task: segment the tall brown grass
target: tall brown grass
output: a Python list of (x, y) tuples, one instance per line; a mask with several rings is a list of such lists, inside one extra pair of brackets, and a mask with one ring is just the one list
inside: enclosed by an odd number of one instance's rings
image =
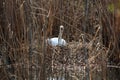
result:
[[(109, 0), (106, 1), (102, 0), (94, 0), (88, 1), (88, 14), (86, 14), (85, 3), (83, 0), (12, 0), (14, 1), (8, 0), (0, 0), (0, 73), (0, 79), (3, 80), (47, 80), (47, 78), (57, 78), (55, 79), (61, 78), (61, 80), (64, 75), (65, 80), (83, 80), (87, 79), (92, 80), (110, 80), (110, 76), (114, 74), (114, 78), (119, 79), (115, 74), (119, 72), (109, 73), (114, 68), (119, 70), (120, 60), (120, 43), (119, 38), (120, 30), (119, 26), (120, 26), (119, 22), (120, 20), (119, 7), (114, 7), (113, 12), (112, 13), (109, 7), (113, 7), (108, 4), (118, 4)], [(69, 44), (65, 47), (56, 47), (46, 46), (46, 41), (45, 43), (46, 38), (52, 37), (54, 36), (58, 36), (59, 28), (60, 25), (64, 25), (65, 29), (63, 37)], [(69, 70), (68, 66), (72, 67)], [(89, 68), (86, 70), (84, 69)]]

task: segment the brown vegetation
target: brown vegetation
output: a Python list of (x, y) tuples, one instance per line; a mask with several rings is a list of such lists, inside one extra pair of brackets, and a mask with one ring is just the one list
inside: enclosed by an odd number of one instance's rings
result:
[[(64, 77), (67, 80), (106, 80), (115, 80), (115, 78), (119, 80), (119, 76), (116, 74), (119, 74), (118, 70), (120, 69), (120, 35), (120, 10), (119, 5), (116, 5), (118, 0), (114, 0), (114, 3), (110, 0), (107, 1), (103, 0), (92, 0), (87, 3), (82, 0), (24, 0), (13, 0), (15, 1), (7, 0), (0, 0), (0, 73), (0, 79), (3, 80), (45, 80), (48, 78), (60, 78)], [(58, 36), (59, 28), (60, 25), (64, 25), (65, 29), (64, 33), (63, 38), (67, 41), (68, 45), (64, 47), (56, 47), (46, 46), (46, 38), (51, 37)], [(114, 7), (109, 4), (115, 4)], [(109, 72), (113, 70), (113, 73)], [(111, 75), (114, 75), (112, 79)]]

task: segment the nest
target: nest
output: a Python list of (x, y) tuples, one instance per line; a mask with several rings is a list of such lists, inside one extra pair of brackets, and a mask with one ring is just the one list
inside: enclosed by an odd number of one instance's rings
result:
[[(87, 36), (86, 41), (83, 41), (81, 37), (78, 42), (72, 41), (74, 42), (70, 42), (66, 45), (68, 46), (64, 46), (62, 47), (58, 46), (54, 47), (48, 46), (48, 49), (47, 54), (50, 54), (45, 56), (47, 56), (46, 59), (46, 67), (48, 68), (46, 68), (48, 72), (47, 72), (49, 76), (52, 76), (57, 77), (61, 75), (62, 73), (62, 76), (66, 76), (63, 74), (67, 74), (67, 80), (69, 76), (69, 78), (76, 78), (78, 79), (85, 78), (86, 74), (87, 75), (86, 71), (87, 67), (91, 72), (96, 71), (101, 72), (102, 68), (101, 65), (105, 64), (108, 51), (108, 49), (102, 44), (98, 38), (91, 39), (88, 37)], [(52, 73), (51, 75), (48, 73)], [(71, 79), (73, 80), (75, 79)], [(90, 39), (87, 39), (88, 38)]]

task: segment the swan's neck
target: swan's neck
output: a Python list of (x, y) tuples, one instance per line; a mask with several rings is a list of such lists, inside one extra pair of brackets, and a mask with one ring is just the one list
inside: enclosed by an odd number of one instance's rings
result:
[(58, 38), (58, 45), (62, 44), (61, 43), (62, 37), (62, 31), (60, 30)]

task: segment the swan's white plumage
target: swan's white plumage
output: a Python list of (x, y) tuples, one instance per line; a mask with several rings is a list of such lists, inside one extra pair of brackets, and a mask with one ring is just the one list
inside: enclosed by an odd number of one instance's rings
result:
[[(48, 44), (52, 46), (57, 46), (58, 44), (58, 37), (54, 37), (54, 38), (47, 39)], [(61, 39), (59, 43), (59, 46), (65, 46), (66, 45), (66, 41), (63, 39)]]
[(63, 38), (62, 40), (63, 29), (64, 31), (64, 26), (62, 24), (60, 27), (59, 36), (57, 37), (52, 38), (48, 39), (47, 38), (47, 43), (52, 46), (58, 46), (56, 45), (61, 46), (65, 46), (66, 44), (66, 42)]

